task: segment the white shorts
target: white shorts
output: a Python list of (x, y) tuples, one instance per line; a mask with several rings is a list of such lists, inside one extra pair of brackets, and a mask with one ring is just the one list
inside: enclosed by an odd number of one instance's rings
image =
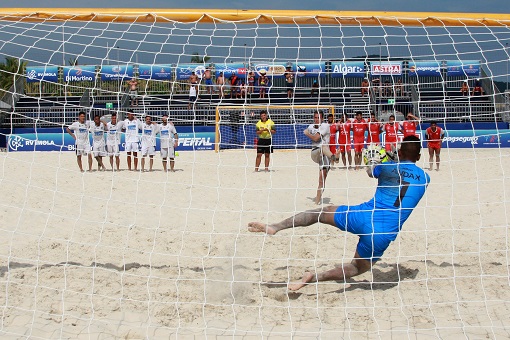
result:
[(90, 154), (91, 150), (91, 148), (90, 144), (84, 144), (82, 145), (76, 145), (76, 155), (79, 156), (86, 155)]
[(139, 152), (139, 146), (138, 142), (126, 142), (125, 145), (125, 151), (128, 152)]
[(98, 156), (102, 157), (107, 156), (107, 155), (104, 142), (99, 144), (93, 144), (93, 153), (94, 157), (98, 157)]
[(161, 148), (160, 153), (162, 158), (165, 159), (168, 157), (171, 159), (174, 159), (175, 157), (175, 155), (174, 148), (172, 147), (168, 148)]
[(119, 147), (118, 143), (117, 145), (107, 145), (107, 154), (110, 156), (119, 156), (120, 154)]
[(151, 156), (155, 155), (155, 146), (149, 145), (142, 145), (142, 157), (147, 155)]

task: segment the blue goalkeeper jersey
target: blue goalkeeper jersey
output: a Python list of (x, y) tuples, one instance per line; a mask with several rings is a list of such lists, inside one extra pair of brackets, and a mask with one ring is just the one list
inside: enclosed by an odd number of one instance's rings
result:
[(408, 218), (423, 196), (430, 181), (429, 175), (422, 169), (412, 162), (405, 161), (397, 163), (392, 162), (380, 164), (374, 167), (373, 172), (373, 176), (378, 179), (378, 185), (374, 197), (369, 201), (364, 203), (360, 206), (361, 210), (371, 214), (372, 223), (374, 232), (385, 233), (389, 233), (393, 240), (396, 238), (404, 223)]

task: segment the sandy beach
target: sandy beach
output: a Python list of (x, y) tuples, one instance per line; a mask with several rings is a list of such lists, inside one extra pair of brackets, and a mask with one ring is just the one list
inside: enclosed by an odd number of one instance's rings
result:
[[(287, 230), (273, 236), (247, 232), (249, 221), (277, 221), (300, 211), (317, 207), (312, 202), (317, 185), (318, 169), (311, 160), (309, 150), (276, 151), (273, 155), (270, 173), (254, 172), (255, 150), (249, 149), (214, 152), (180, 152), (174, 173), (163, 173), (159, 154), (155, 159), (156, 172), (146, 173), (125, 171), (80, 173), (73, 153), (0, 153), (0, 335), (3, 339), (36, 338), (104, 339), (177, 338), (248, 339), (279, 338), (420, 339), (490, 339), (510, 337), (509, 241), (510, 199), (510, 149), (443, 149), (441, 171), (430, 171), (431, 181), (428, 191), (405, 225), (403, 230), (371, 272), (342, 283), (331, 282), (310, 285), (297, 292), (289, 292), (286, 283), (299, 280), (305, 271), (321, 271), (352, 259), (358, 238), (324, 224)], [(324, 195), (324, 205), (358, 204), (373, 197), (376, 182), (363, 172), (338, 169), (330, 171)], [(126, 159), (122, 154), (121, 168), (126, 169)]]

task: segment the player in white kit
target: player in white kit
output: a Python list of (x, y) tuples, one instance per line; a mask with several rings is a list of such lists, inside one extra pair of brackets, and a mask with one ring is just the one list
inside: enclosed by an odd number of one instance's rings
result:
[(161, 147), (160, 153), (163, 161), (163, 166), (165, 173), (167, 170), (167, 157), (170, 158), (170, 171), (174, 172), (174, 167), (175, 149), (178, 144), (178, 135), (174, 125), (170, 122), (168, 122), (168, 115), (162, 115), (162, 122), (159, 126), (160, 137)]
[(120, 133), (125, 122), (117, 122), (117, 113), (112, 113), (111, 117), (111, 121), (107, 125), (107, 131), (108, 129), (106, 146), (107, 148), (107, 153), (110, 159), (110, 163), (113, 172), (114, 167), (113, 162), (115, 156), (116, 171), (120, 171), (120, 153), (119, 149), (120, 139)]
[(93, 139), (93, 143), (92, 150), (95, 158), (98, 164), (98, 171), (105, 171), (106, 169), (103, 163), (103, 158), (107, 155), (106, 151), (105, 138), (105, 133), (107, 129), (106, 126), (107, 125), (106, 121), (102, 120), (99, 115), (94, 115), (94, 121), (90, 129), (92, 133)]
[(142, 135), (141, 139), (142, 149), (142, 171), (144, 171), (145, 163), (145, 157), (148, 155), (150, 159), (150, 167), (149, 171), (152, 171), (154, 159), (153, 158), (155, 154), (156, 140), (156, 135), (159, 131), (159, 125), (151, 121), (151, 116), (147, 115), (145, 118), (145, 123), (142, 123)]
[(139, 130), (141, 127), (141, 122), (135, 118), (132, 110), (127, 110), (128, 118), (124, 120), (122, 128), (125, 132), (125, 149), (127, 153), (127, 158), (128, 168), (131, 172), (132, 169), (131, 164), (131, 154), (133, 154), (134, 160), (134, 170), (137, 171), (138, 164), (139, 140)]
[(77, 160), (78, 165), (81, 171), (84, 172), (82, 163), (81, 155), (88, 155), (89, 172), (92, 170), (92, 158), (90, 142), (89, 135), (89, 129), (92, 125), (91, 122), (86, 120), (86, 114), (82, 110), (79, 114), (78, 121), (75, 122), (68, 127), (66, 127), (66, 132), (72, 136), (75, 141)]

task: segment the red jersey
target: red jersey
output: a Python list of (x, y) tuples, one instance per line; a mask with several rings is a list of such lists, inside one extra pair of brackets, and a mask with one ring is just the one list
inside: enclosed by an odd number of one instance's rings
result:
[(360, 143), (364, 141), (365, 132), (367, 129), (367, 124), (365, 120), (361, 118), (361, 122), (356, 120), (352, 121), (353, 138), (355, 143)]
[(403, 132), (404, 138), (408, 136), (415, 136), (416, 134), (417, 122), (415, 121), (411, 121), (407, 120), (403, 122)]
[(440, 147), (441, 143), (441, 136), (443, 135), (443, 131), (441, 127), (436, 127), (436, 131), (432, 131), (431, 127), (427, 128), (426, 133), (428, 141), (428, 147)]
[(340, 132), (339, 139), (339, 144), (345, 145), (350, 144), (351, 124), (350, 122), (345, 122), (343, 123), (339, 123), (338, 126), (338, 131)]
[(385, 134), (385, 142), (388, 143), (396, 143), (397, 141), (397, 136), (399, 129), (399, 124), (395, 122), (392, 126), (390, 123), (386, 123), (384, 127)]
[(336, 145), (336, 132), (338, 131), (338, 127), (337, 124), (333, 123), (331, 124), (330, 125), (330, 139), (329, 144), (332, 145)]
[(368, 130), (369, 132), (367, 142), (370, 143), (378, 144), (380, 143), (380, 139), (379, 134), (380, 136), (381, 123), (377, 122), (370, 122), (369, 120), (368, 125)]

